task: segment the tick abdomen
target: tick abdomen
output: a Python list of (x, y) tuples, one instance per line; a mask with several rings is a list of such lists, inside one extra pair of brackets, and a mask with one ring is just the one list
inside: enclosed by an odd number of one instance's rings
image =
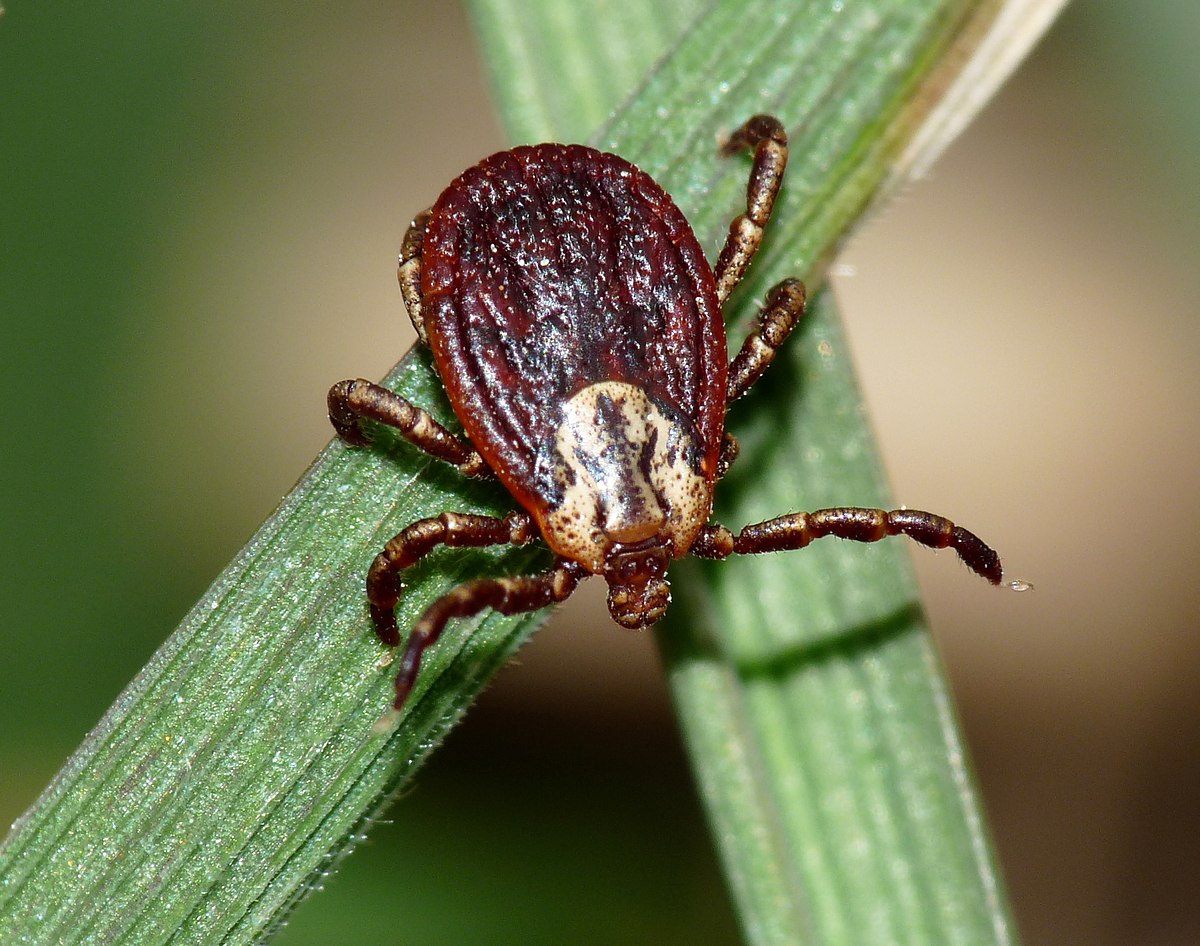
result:
[[(654, 181), (626, 160), (581, 146), (545, 144), (495, 154), (453, 181), (431, 210), (421, 250), (422, 313), (437, 368), (468, 437), (521, 505), (543, 521), (563, 500), (560, 457), (552, 452), (573, 399), (595, 384), (617, 383), (642, 389), (689, 442), (701, 476), (714, 481), (724, 421), (726, 346), (713, 273), (678, 207)], [(613, 528), (641, 531), (640, 521), (619, 525), (625, 515), (611, 505)]]

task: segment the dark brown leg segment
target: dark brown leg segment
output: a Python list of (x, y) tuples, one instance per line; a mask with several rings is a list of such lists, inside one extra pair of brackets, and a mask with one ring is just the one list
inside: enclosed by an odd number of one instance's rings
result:
[(729, 365), (727, 404), (731, 403), (743, 396), (759, 379), (773, 360), (779, 347), (786, 341), (805, 311), (806, 291), (803, 283), (796, 279), (786, 279), (772, 288), (759, 315), (757, 325), (747, 336), (740, 350)]
[(330, 389), (327, 400), (330, 420), (339, 436), (351, 445), (362, 446), (370, 442), (359, 422), (365, 418), (395, 428), (409, 442), (433, 456), (458, 467), (466, 476), (491, 477), (491, 470), (477, 452), (441, 425), (425, 410), (416, 406), (401, 396), (379, 385), (363, 379), (341, 381)]
[(722, 307), (740, 281), (762, 242), (763, 234), (781, 184), (788, 153), (786, 132), (781, 122), (772, 116), (757, 114), (731, 135), (721, 148), (721, 155), (730, 156), (744, 150), (754, 150), (753, 163), (747, 191), (747, 211), (733, 221), (715, 267), (718, 300)]
[(718, 458), (716, 474), (717, 479), (723, 478), (736, 460), (740, 452), (740, 446), (737, 440), (730, 433), (724, 432), (720, 453)]
[(398, 263), (398, 278), (403, 299), (411, 321), (421, 341), (427, 345), (428, 339), (422, 311), (421, 284), (421, 254), (425, 231), (430, 215), (430, 210), (425, 210), (414, 218), (405, 234)]
[(514, 511), (503, 518), (448, 512), (437, 517), (420, 519), (401, 530), (374, 559), (367, 576), (367, 595), (376, 632), (382, 642), (389, 646), (399, 645), (400, 638), (394, 611), (402, 590), (400, 573), (414, 564), (438, 546), (461, 547), (480, 547), (503, 544), (524, 545), (537, 536), (537, 531), (530, 516), (523, 512)]
[(923, 545), (933, 548), (953, 548), (969, 568), (993, 584), (1001, 584), (1002, 566), (998, 554), (979, 538), (946, 518), (922, 511), (905, 509), (889, 511), (857, 507), (837, 507), (806, 513), (795, 513), (747, 526), (736, 536), (723, 525), (704, 526), (691, 548), (691, 553), (703, 558), (722, 559), (737, 553), (759, 553), (800, 549), (819, 537), (832, 536), (859, 542), (874, 542), (887, 536), (903, 534)]
[(423, 652), (436, 642), (449, 620), (473, 615), (490, 608), (505, 614), (530, 612), (567, 599), (586, 573), (576, 563), (560, 560), (552, 569), (534, 576), (474, 580), (461, 584), (433, 603), (414, 626), (399, 662), (399, 670), (395, 682), (396, 693), (394, 707), (398, 710), (402, 708), (417, 677)]

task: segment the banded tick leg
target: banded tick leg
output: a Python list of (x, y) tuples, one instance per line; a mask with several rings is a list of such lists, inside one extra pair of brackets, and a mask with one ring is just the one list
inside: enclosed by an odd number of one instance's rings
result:
[(490, 477), (493, 473), (477, 451), (437, 422), (428, 412), (388, 389), (364, 379), (340, 381), (329, 390), (327, 401), (330, 420), (340, 438), (352, 445), (363, 446), (371, 442), (360, 424), (364, 420), (371, 420), (393, 428), (407, 441), (432, 456), (454, 465), (465, 475), (475, 477)]
[(805, 513), (795, 513), (747, 526), (736, 536), (725, 526), (714, 524), (704, 526), (689, 550), (700, 558), (723, 559), (732, 554), (773, 552), (804, 548), (815, 539), (830, 536), (861, 542), (873, 542), (888, 536), (902, 534), (925, 546), (933, 548), (952, 548), (970, 569), (996, 586), (1002, 581), (1002, 566), (998, 554), (974, 534), (943, 517), (923, 511), (904, 509), (888, 511), (861, 507), (836, 507)]
[(538, 575), (489, 579), (478, 579), (461, 584), (431, 604), (413, 628), (399, 663), (399, 669), (395, 682), (394, 709), (402, 709), (417, 677), (423, 652), (436, 642), (449, 620), (471, 616), (489, 608), (508, 615), (533, 611), (567, 599), (587, 572), (580, 565), (561, 558), (552, 568)]
[(729, 365), (727, 403), (731, 404), (748, 392), (770, 365), (779, 349), (790, 335), (804, 313), (806, 305), (806, 290), (803, 282), (795, 278), (783, 280), (770, 290), (755, 326), (748, 334), (741, 348)]
[(421, 259), (425, 230), (431, 215), (431, 210), (427, 209), (414, 218), (404, 236), (398, 262), (398, 279), (403, 299), (411, 321), (422, 343), (429, 344), (422, 310), (421, 277)]
[(772, 116), (756, 114), (727, 139), (720, 149), (723, 156), (731, 156), (743, 150), (754, 150), (753, 163), (747, 189), (747, 210), (731, 223), (727, 237), (714, 268), (718, 302), (722, 307), (740, 281), (762, 242), (764, 229), (770, 217), (776, 197), (780, 188), (788, 154), (787, 134), (781, 122)]
[(401, 641), (394, 611), (402, 591), (399, 574), (439, 546), (458, 547), (481, 547), (504, 544), (523, 545), (538, 536), (531, 518), (527, 513), (514, 511), (503, 518), (481, 515), (447, 512), (435, 517), (420, 519), (407, 526), (388, 542), (372, 563), (367, 576), (367, 596), (377, 636), (387, 646), (396, 646)]

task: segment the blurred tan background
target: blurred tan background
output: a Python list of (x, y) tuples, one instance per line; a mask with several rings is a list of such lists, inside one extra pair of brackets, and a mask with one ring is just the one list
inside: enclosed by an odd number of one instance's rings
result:
[[(405, 223), (461, 169), (505, 143), (487, 97), (465, 16), (455, 3), (368, 2), (349, 9), (221, 2), (176, 6), (138, 0), (117, 11), (78, 3), (70, 15), (14, 1), (0, 21), (3, 265), (0, 269), (5, 434), (1, 468), (0, 824), (17, 816), (329, 437), (323, 391), (339, 377), (382, 375), (411, 340), (393, 276)], [(1200, 494), (1196, 491), (1200, 334), (1196, 295), (1200, 211), (1199, 8), (1094, 0), (1071, 6), (1046, 42), (927, 179), (871, 222), (846, 250), (836, 284), (898, 502), (942, 510), (994, 542), (1034, 595), (985, 594), (944, 556), (914, 556), (968, 736), (1020, 928), (1028, 945), (1200, 943)], [(651, 639), (617, 631), (594, 593), (579, 596), (507, 670), (367, 846), (297, 914), (278, 942), (736, 942), (736, 936), (676, 738)], [(889, 356), (901, 344), (935, 353), (938, 372), (918, 375)]]

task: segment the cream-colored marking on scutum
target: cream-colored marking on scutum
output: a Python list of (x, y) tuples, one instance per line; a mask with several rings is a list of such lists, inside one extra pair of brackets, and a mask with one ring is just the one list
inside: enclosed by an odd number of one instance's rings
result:
[[(595, 572), (602, 571), (605, 552), (616, 542), (635, 542), (657, 534), (669, 536), (677, 556), (684, 553), (709, 515), (712, 495), (704, 479), (689, 467), (686, 456), (695, 452), (689, 438), (655, 405), (641, 388), (624, 382), (608, 381), (594, 384), (577, 393), (564, 407), (563, 420), (555, 434), (556, 478), (563, 490), (563, 500), (544, 518), (545, 536), (551, 547)], [(611, 400), (613, 423), (603, 422), (599, 405), (602, 398)], [(642, 458), (653, 442), (653, 453), (646, 461)]]

